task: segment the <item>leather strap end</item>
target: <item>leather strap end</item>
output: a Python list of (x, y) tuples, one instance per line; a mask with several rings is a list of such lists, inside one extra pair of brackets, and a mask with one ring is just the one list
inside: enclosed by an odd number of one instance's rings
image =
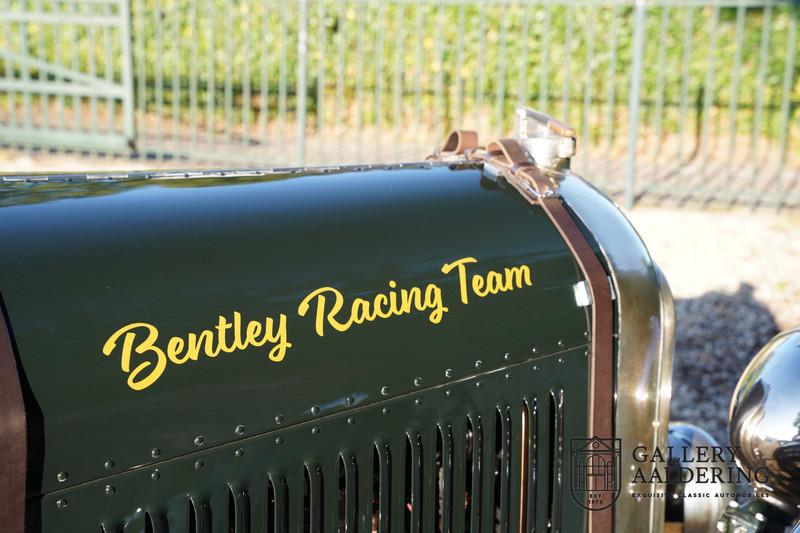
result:
[(535, 167), (535, 164), (529, 161), (524, 161), (522, 162), (514, 163), (511, 167), (511, 173), (516, 174), (520, 171), (531, 167)]
[(477, 132), (470, 130), (452, 130), (449, 134), (440, 149), (440, 153), (455, 155), (462, 155), (468, 150), (475, 150), (478, 146), (478, 136)]

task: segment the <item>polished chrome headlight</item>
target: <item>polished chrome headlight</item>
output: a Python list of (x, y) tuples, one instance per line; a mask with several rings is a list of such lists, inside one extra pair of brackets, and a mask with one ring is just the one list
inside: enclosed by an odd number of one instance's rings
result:
[(732, 445), (740, 449), (736, 457), (739, 464), (754, 473), (751, 482), (756, 489), (766, 494), (766, 500), (790, 516), (797, 517), (800, 513), (800, 328), (780, 334), (772, 339), (752, 360), (743, 373), (734, 391), (730, 411), (730, 437)]

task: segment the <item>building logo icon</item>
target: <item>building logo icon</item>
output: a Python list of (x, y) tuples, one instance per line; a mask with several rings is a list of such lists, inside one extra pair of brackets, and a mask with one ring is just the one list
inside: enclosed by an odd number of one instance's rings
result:
[(612, 438), (600, 438), (596, 436), (590, 438), (576, 438), (570, 440), (571, 457), (570, 472), (572, 496), (578, 504), (590, 511), (602, 510), (611, 506), (619, 495), (621, 486), (621, 474), (619, 466), (621, 450), (621, 440)]

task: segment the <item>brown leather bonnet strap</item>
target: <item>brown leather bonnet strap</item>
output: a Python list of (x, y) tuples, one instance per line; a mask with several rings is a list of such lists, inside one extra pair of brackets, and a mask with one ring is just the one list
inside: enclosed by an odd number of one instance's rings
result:
[(27, 442), (25, 409), (20, 381), (12, 344), (4, 316), (0, 307), (0, 453), (2, 457), (0, 464), (0, 530), (4, 533), (22, 533), (24, 529), (25, 515)]
[(444, 143), (439, 147), (435, 149), (433, 154), (426, 158), (430, 160), (445, 159), (455, 156), (460, 156), (473, 151), (478, 147), (478, 137), (477, 132), (469, 130), (453, 130), (448, 135)]
[[(591, 246), (557, 193), (558, 185), (545, 176), (519, 145), (513, 139), (500, 139), (489, 144), (485, 151), (477, 149), (477, 135), (472, 131), (454, 130), (429, 159), (445, 160), (460, 155), (464, 158), (482, 160), (501, 171), (508, 182), (519, 191), (521, 195), (531, 203), (541, 205), (572, 253), (588, 284), (592, 300), (591, 310), (592, 318), (589, 405), (589, 435), (603, 438), (613, 437), (613, 311), (610, 286), (607, 274)], [(589, 513), (589, 531), (593, 533), (607, 533), (613, 531), (613, 511), (611, 506)], [(574, 136), (574, 130), (552, 119), (548, 126)]]
[(556, 186), (539, 171), (538, 167), (529, 159), (523, 150), (513, 139), (501, 139), (492, 142), (487, 146), (486, 155), (487, 162), (501, 169), (509, 182), (516, 188), (533, 204), (538, 203), (541, 198), (548, 197), (555, 193)]
[[(515, 187), (532, 204), (540, 204), (572, 252), (588, 284), (592, 299), (592, 324), (589, 403), (590, 435), (609, 439), (613, 434), (613, 312), (610, 287), (608, 277), (601, 263), (559, 196), (555, 184), (541, 173), (538, 167), (530, 161), (520, 146), (512, 139), (502, 139), (488, 144), (486, 156), (488, 163), (501, 169), (511, 185)], [(589, 515), (591, 532), (596, 533), (613, 531), (612, 507), (593, 511)]]

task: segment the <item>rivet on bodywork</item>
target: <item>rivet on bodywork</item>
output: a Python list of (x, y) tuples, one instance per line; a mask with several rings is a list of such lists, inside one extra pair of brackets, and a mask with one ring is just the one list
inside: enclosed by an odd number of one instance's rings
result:
[(105, 486), (105, 494), (110, 496), (114, 494), (116, 490), (115, 487), (109, 484)]
[(197, 435), (194, 440), (194, 444), (199, 447), (204, 445), (205, 441), (205, 439), (203, 435)]
[(420, 387), (422, 384), (422, 379), (421, 377), (418, 377), (414, 378), (413, 382), (415, 386)]
[(422, 404), (422, 400), (419, 398), (418, 398), (414, 400), (414, 404), (418, 406)]
[(348, 417), (347, 419), (347, 423), (351, 425), (355, 424), (355, 419), (352, 417)]
[(386, 407), (385, 406), (382, 410), (382, 414), (384, 415), (388, 415), (390, 412), (390, 408)]
[(241, 457), (244, 455), (244, 451), (241, 447), (234, 451), (236, 452), (233, 454), (237, 457)]
[(511, 377), (510, 373), (506, 373), (504, 376), (506, 380), (509, 380)]
[(536, 347), (532, 347), (531, 349), (531, 353), (533, 354), (537, 354), (538, 351)]
[(274, 420), (276, 424), (280, 424), (284, 421), (284, 417), (281, 415), (276, 415), (274, 419)]
[(538, 371), (539, 369), (540, 368), (536, 365), (535, 365), (531, 368), (533, 368), (533, 371)]
[(476, 360), (474, 365), (476, 369), (478, 369), (482, 367), (483, 363), (481, 360)]
[(66, 472), (59, 472), (56, 477), (57, 477), (58, 482), (63, 482), (67, 481), (68, 477), (68, 473)]
[(557, 342), (558, 347), (564, 347), (565, 342), (561, 339), (560, 338)]
[(161, 453), (161, 450), (158, 448), (153, 448), (151, 451), (151, 457), (156, 458), (160, 457)]
[(161, 475), (158, 469), (155, 469), (151, 474), (151, 479), (155, 481), (159, 480), (161, 476)]
[(448, 369), (445, 370), (445, 377), (450, 378), (453, 376), (453, 369), (448, 368)]
[(563, 363), (564, 361), (565, 360), (561, 357), (558, 357), (557, 360), (558, 363)]
[(245, 428), (244, 426), (240, 424), (235, 427), (235, 434), (240, 436), (245, 434)]
[(350, 406), (353, 404), (354, 400), (355, 399), (351, 396), (347, 396), (345, 399), (345, 404), (346, 406)]
[(479, 388), (482, 387), (482, 383), (481, 381), (477, 381), (475, 385)]
[(318, 414), (320, 410), (321, 409), (317, 406), (312, 406), (310, 410), (311, 413), (314, 414)]
[(452, 395), (452, 391), (448, 389), (445, 392), (446, 397), (451, 397)]
[(311, 433), (316, 435), (317, 434), (319, 433), (319, 428), (315, 426), (313, 427), (312, 428)]
[(381, 395), (386, 396), (390, 395), (389, 394), (389, 389), (387, 386), (383, 386), (380, 390)]
[(204, 462), (201, 460), (197, 460), (194, 465), (195, 470), (199, 470), (200, 469), (204, 466)]
[(63, 509), (67, 508), (68, 504), (67, 500), (62, 498), (63, 499), (58, 499), (56, 502), (56, 507), (59, 509)]
[(113, 460), (109, 459), (107, 460), (106, 460), (104, 464), (104, 468), (107, 470), (112, 470), (115, 464)]
[(505, 353), (504, 356), (504, 360), (508, 361), (509, 360), (511, 359), (511, 354), (509, 353)]
[(283, 438), (281, 437), (276, 437), (275, 440), (275, 444), (277, 445), (281, 445), (283, 442)]

